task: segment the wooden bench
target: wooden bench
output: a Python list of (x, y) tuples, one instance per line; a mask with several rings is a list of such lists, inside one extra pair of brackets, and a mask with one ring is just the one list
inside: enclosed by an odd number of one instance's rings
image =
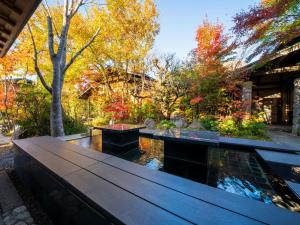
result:
[(38, 137), (14, 141), (16, 153), (15, 163), (17, 173), (31, 189), (47, 210), (57, 224), (128, 224), (236, 224), (299, 224), (300, 215), (274, 206), (228, 193), (221, 190), (158, 171), (155, 171), (125, 160), (68, 143), (52, 137)]

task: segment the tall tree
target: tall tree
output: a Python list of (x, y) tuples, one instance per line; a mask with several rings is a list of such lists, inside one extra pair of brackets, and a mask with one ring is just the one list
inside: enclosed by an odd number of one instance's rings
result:
[(233, 29), (235, 33), (243, 39), (242, 43), (247, 47), (252, 46), (256, 47), (252, 54), (248, 56), (248, 61), (260, 54), (269, 55), (278, 45), (284, 45), (294, 38), (299, 36), (300, 30), (300, 0), (262, 0), (260, 3), (253, 6), (247, 11), (243, 11), (237, 14), (234, 18), (235, 25)]
[(175, 55), (171, 54), (167, 54), (153, 59), (153, 64), (154, 68), (153, 71), (155, 74), (156, 81), (153, 88), (151, 95), (154, 103), (161, 113), (166, 119), (170, 119), (171, 115), (175, 108), (176, 102), (182, 97), (187, 94), (191, 86), (190, 80), (184, 75), (185, 71), (182, 70), (182, 66), (181, 62), (176, 59)]
[(230, 54), (232, 54), (232, 50), (236, 47), (235, 42), (228, 44), (230, 36), (224, 33), (224, 26), (219, 23), (211, 23), (206, 18), (203, 22), (203, 24), (198, 27), (196, 36), (197, 46), (195, 50), (196, 55), (198, 64), (202, 67), (202, 75), (206, 75), (212, 71), (214, 72), (218, 70), (222, 67), (222, 63), (227, 59)]
[(96, 69), (98, 73), (106, 84), (107, 89), (110, 95), (111, 95), (113, 91), (108, 81), (107, 72), (107, 67), (116, 71), (124, 76), (123, 91), (123, 96), (128, 90), (127, 86), (129, 77), (127, 72), (136, 72), (140, 73), (142, 71), (136, 71), (137, 66), (146, 56), (153, 45), (155, 37), (159, 33), (158, 14), (153, 0), (138, 1), (140, 0), (106, 0), (106, 7), (100, 10), (96, 8), (91, 10), (95, 17), (98, 18), (97, 22), (102, 29), (102, 31), (97, 40), (97, 43), (90, 47), (88, 53), (89, 64), (93, 65), (93, 69)]
[[(16, 79), (20, 72), (20, 63), (25, 53), (20, 51), (16, 46), (15, 48), (7, 53), (5, 57), (0, 58), (0, 75), (1, 73), (0, 82), (0, 117), (2, 121), (2, 131), (7, 132), (12, 131), (15, 127), (15, 119), (17, 116), (16, 96), (16, 92), (17, 86), (14, 84), (18, 81)], [(26, 75), (26, 71), (25, 69), (21, 75)]]
[[(94, 34), (78, 51), (68, 56), (69, 47), (68, 42), (68, 36), (72, 20), (75, 18), (79, 11), (80, 7), (87, 3), (83, 0), (64, 0), (63, 4), (56, 8), (56, 12), (61, 12), (61, 16), (54, 17), (52, 10), (45, 3), (43, 9), (40, 9), (46, 14), (47, 22), (47, 28), (46, 32), (48, 36), (48, 46), (47, 51), (51, 59), (52, 81), (51, 85), (48, 84), (42, 71), (39, 66), (39, 54), (42, 52), (38, 49), (36, 41), (40, 37), (36, 37), (29, 24), (28, 29), (32, 41), (32, 45), (34, 49), (34, 67), (37, 74), (46, 90), (51, 94), (52, 98), (50, 112), (50, 118), (51, 136), (60, 136), (64, 135), (63, 119), (61, 99), (63, 86), (66, 72), (78, 57), (82, 54), (85, 49), (91, 45), (99, 33), (99, 28)], [(36, 29), (43, 29), (38, 23), (40, 18), (34, 17), (31, 24)], [(61, 23), (56, 23), (53, 21), (59, 21)], [(38, 16), (43, 16), (41, 12)]]

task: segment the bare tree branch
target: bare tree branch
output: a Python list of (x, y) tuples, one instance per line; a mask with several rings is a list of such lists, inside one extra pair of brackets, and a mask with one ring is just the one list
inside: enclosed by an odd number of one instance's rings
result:
[(73, 17), (77, 12), (82, 5), (84, 5), (84, 4), (83, 0), (78, 0), (74, 6), (72, 3), (73, 6), (70, 13), (70, 17)]
[(53, 18), (51, 10), (47, 2), (47, 0), (44, 0), (42, 4), (43, 7), (45, 12), (46, 12), (47, 16), (51, 17), (52, 18), (52, 22), (56, 35), (60, 38), (57, 27), (56, 26), (55, 21), (54, 19), (56, 18)]
[(34, 49), (34, 64), (35, 70), (43, 85), (50, 94), (52, 94), (52, 89), (46, 82), (39, 68), (38, 63), (38, 53), (35, 42), (32, 32), (32, 31), (29, 25), (27, 25), (31, 38)]
[(54, 57), (55, 57), (54, 46), (54, 41), (53, 30), (52, 19), (49, 15), (47, 18), (48, 30), (48, 44), (50, 56), (52, 61), (53, 61)]
[(86, 48), (90, 46), (98, 35), (100, 31), (100, 28), (99, 28), (90, 40), (75, 54), (66, 65), (64, 69), (64, 72), (68, 71), (67, 70), (73, 63), (76, 59)]

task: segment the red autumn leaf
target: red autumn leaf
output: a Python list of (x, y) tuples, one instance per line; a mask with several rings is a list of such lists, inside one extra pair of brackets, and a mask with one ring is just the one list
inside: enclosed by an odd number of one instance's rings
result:
[(196, 97), (190, 100), (190, 104), (193, 105), (199, 104), (200, 103), (204, 100), (203, 97), (199, 96)]

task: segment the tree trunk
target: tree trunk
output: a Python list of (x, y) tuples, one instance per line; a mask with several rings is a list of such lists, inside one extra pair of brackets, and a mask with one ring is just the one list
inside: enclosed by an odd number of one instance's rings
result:
[(60, 80), (61, 75), (60, 64), (56, 62), (56, 63), (53, 64), (53, 71), (52, 92), (52, 98), (50, 112), (50, 118), (51, 136), (57, 137), (58, 136), (64, 136), (63, 118), (61, 102), (61, 89), (62, 91), (61, 78)]
[(51, 118), (50, 117), (51, 124), (50, 122), (51, 130), (51, 136), (57, 137), (58, 136), (62, 136), (64, 135), (63, 120), (62, 115), (62, 111), (61, 100), (60, 102), (61, 97), (60, 94), (54, 94), (56, 95), (52, 95), (51, 110), (50, 114)]

